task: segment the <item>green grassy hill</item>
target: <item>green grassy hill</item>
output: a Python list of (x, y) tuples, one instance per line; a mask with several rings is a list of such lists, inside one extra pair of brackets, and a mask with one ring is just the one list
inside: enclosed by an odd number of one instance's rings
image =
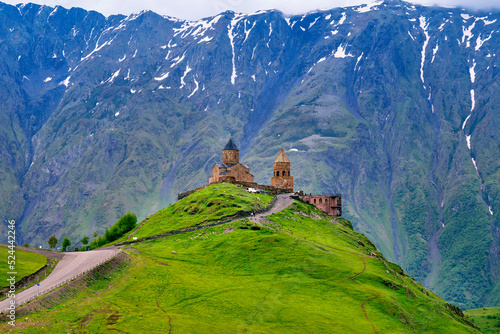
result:
[[(269, 217), (265, 223), (258, 225), (245, 219), (197, 231), (139, 243), (125, 249), (131, 261), (108, 276), (94, 278), (92, 284), (56, 306), (27, 316), (28, 320), (20, 319), (12, 332), (33, 333), (104, 333), (108, 332), (133, 333), (395, 333), (480, 333), (470, 325), (459, 309), (445, 302), (409, 277), (396, 265), (386, 261), (365, 236), (352, 230), (350, 222), (344, 219), (328, 216), (308, 205), (296, 202), (286, 209)], [(214, 198), (220, 198), (224, 191), (240, 192), (235, 186), (225, 185), (229, 188), (212, 189)], [(164, 216), (164, 221), (157, 221), (163, 230), (168, 218)], [(236, 196), (229, 203), (238, 203), (243, 198)], [(199, 203), (190, 202), (192, 206), (204, 206), (207, 202)], [(0, 331), (8, 328), (6, 324), (1, 324)], [(144, 229), (152, 231), (151, 227), (144, 225)], [(140, 229), (138, 235), (146, 235)]]
[(161, 210), (145, 219), (143, 226), (133, 236), (140, 238), (192, 227), (209, 224), (222, 218), (236, 214), (240, 212), (248, 212), (263, 209), (269, 205), (272, 199), (272, 195), (262, 194), (252, 194), (247, 192), (243, 189), (227, 183), (222, 183), (209, 186)]
[(15, 259), (14, 270), (9, 269), (8, 261), (11, 260), (9, 251), (10, 249), (5, 245), (0, 245), (0, 289), (1, 289), (10, 285), (7, 279), (12, 275), (6, 274), (9, 272), (17, 272), (16, 279), (16, 283), (23, 278), (32, 274), (44, 267), (47, 263), (47, 258), (41, 254), (15, 249)]

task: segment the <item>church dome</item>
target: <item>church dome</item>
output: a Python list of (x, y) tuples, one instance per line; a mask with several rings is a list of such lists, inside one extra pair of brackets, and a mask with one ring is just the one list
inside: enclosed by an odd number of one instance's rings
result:
[(285, 154), (284, 150), (282, 148), (281, 150), (275, 161), (275, 163), (281, 162), (284, 163), (290, 163), (290, 161)]
[(238, 151), (239, 150), (235, 143), (233, 141), (231, 137), (230, 138), (228, 142), (223, 149), (224, 150), (234, 150)]

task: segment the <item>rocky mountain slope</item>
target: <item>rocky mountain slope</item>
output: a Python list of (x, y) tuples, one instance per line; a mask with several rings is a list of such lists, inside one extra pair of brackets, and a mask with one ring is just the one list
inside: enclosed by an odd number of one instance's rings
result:
[(0, 4), (0, 92), (2, 100), (0, 130), (0, 218), (16, 219), (20, 243), (44, 244), (51, 234), (77, 239), (108, 227), (129, 209), (142, 218), (174, 201), (177, 193), (205, 184), (213, 164), (220, 160), (220, 151), (230, 132), (241, 146), (241, 160), (249, 165), (258, 182), (269, 183), (275, 156), (283, 146), (291, 160), (296, 189), (317, 193), (342, 192), (345, 216), (351, 219), (357, 229), (367, 234), (387, 258), (398, 262), (409, 273), (445, 299), (465, 308), (500, 304), (499, 268), (500, 152), (499, 74), (498, 67), (500, 12), (473, 12), (461, 9), (419, 6), (399, 1), (385, 1), (366, 6), (341, 8), (289, 17), (276, 10), (244, 15), (229, 12), (194, 22), (144, 12), (129, 16), (109, 16), (74, 8)]

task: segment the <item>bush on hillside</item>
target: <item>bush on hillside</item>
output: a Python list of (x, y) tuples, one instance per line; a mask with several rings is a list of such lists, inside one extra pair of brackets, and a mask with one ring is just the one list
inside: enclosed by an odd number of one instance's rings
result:
[(136, 215), (130, 212), (128, 212), (119, 219), (109, 230), (107, 228), (105, 231), (104, 236), (100, 236), (90, 243), (89, 246), (90, 249), (94, 249), (102, 246), (108, 243), (110, 243), (118, 239), (128, 232), (132, 230), (136, 227), (137, 219)]

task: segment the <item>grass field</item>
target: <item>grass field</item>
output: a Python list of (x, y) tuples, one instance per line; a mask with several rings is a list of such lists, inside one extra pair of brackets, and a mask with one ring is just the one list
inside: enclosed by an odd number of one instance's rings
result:
[(500, 333), (500, 307), (490, 307), (486, 308), (473, 309), (463, 312), (471, 318), (475, 325), (479, 327), (483, 333), (488, 334), (495, 334)]
[(10, 259), (7, 257), (10, 256), (8, 247), (4, 245), (0, 245), (0, 289), (9, 286), (7, 280), (11, 275), (7, 274), (7, 272), (17, 272), (16, 279), (16, 283), (24, 277), (34, 273), (43, 267), (47, 264), (47, 258), (44, 256), (36, 253), (23, 251), (16, 249), (15, 252), (15, 270), (10, 270), (8, 262)]
[[(270, 221), (263, 225), (256, 225), (246, 219), (197, 231), (139, 243), (124, 249), (133, 258), (129, 265), (99, 280), (72, 298), (52, 308), (22, 318), (15, 324), (14, 333), (231, 333), (478, 333), (458, 311), (405, 275), (399, 266), (386, 261), (367, 238), (351, 229), (347, 220), (326, 215), (306, 204), (296, 203), (283, 211), (269, 217)], [(0, 324), (0, 331), (10, 329), (7, 324)]]
[(265, 208), (272, 201), (273, 196), (266, 194), (252, 194), (247, 192), (243, 189), (234, 185), (225, 183), (220, 183), (204, 188), (152, 215), (133, 236), (140, 238), (160, 234), (172, 231), (196, 226), (216, 221), (224, 217), (233, 215), (239, 212), (257, 210)]

